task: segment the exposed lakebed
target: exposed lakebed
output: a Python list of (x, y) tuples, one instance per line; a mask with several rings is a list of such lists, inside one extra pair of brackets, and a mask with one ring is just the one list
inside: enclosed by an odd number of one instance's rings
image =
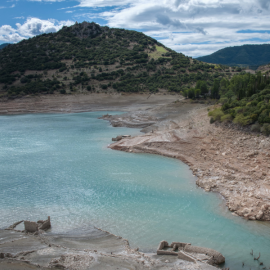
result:
[(222, 198), (216, 194), (205, 192), (196, 186), (194, 177), (188, 166), (176, 160), (154, 155), (125, 153), (106, 148), (112, 138), (120, 134), (139, 134), (139, 129), (113, 128), (106, 121), (98, 119), (104, 112), (73, 114), (52, 114), (0, 116), (0, 227), (4, 227), (22, 219), (39, 220), (51, 216), (53, 232), (61, 232), (78, 228), (82, 230), (88, 223), (128, 239), (132, 247), (138, 247), (145, 252), (155, 250), (160, 240), (189, 242), (194, 245), (212, 248), (221, 252), (226, 258), (226, 266), (239, 269), (245, 261), (245, 267), (254, 269), (261, 268), (249, 253), (252, 248), (255, 255), (261, 254), (261, 260), (266, 266), (270, 266), (269, 250), (270, 244), (269, 223), (247, 221), (233, 215), (224, 207)]

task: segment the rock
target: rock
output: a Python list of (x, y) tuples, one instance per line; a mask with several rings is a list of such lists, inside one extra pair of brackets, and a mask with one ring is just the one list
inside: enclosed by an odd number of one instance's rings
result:
[(2, 259), (6, 256), (5, 255), (4, 253), (0, 253), (0, 259)]
[(263, 211), (260, 210), (256, 216), (256, 219), (259, 220), (262, 218), (264, 214)]
[(116, 138), (112, 138), (112, 141), (119, 141), (124, 137), (121, 135), (117, 136)]

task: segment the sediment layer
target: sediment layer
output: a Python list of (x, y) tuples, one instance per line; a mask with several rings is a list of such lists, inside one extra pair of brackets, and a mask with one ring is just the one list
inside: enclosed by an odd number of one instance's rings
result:
[(215, 270), (216, 268), (203, 262), (202, 259), (197, 259), (194, 263), (179, 259), (175, 256), (159, 256), (153, 253), (143, 253), (136, 249), (131, 249), (127, 240), (92, 226), (60, 234), (40, 232), (33, 234), (16, 230), (16, 228), (7, 230), (0, 230), (0, 270), (10, 270), (51, 269), (58, 269), (81, 270), (96, 269), (94, 270), (105, 269), (158, 269), (162, 270), (174, 268), (173, 269), (193, 270), (197, 269), (206, 270)]

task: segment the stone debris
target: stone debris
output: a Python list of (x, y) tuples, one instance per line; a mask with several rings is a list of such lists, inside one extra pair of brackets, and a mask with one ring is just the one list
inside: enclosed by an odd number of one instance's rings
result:
[(25, 220), (24, 223), (25, 228), (25, 232), (32, 233), (36, 233), (40, 231), (45, 231), (51, 228), (50, 216), (49, 215), (47, 220), (40, 220), (36, 222), (30, 221)]
[(169, 246), (168, 242), (163, 240), (160, 243), (157, 250), (157, 255), (169, 255), (178, 256), (179, 259), (191, 262), (196, 263), (197, 260), (200, 260), (201, 254), (205, 255), (204, 258), (208, 264), (213, 265), (217, 265), (221, 264), (225, 262), (225, 257), (219, 252), (209, 248), (193, 246), (189, 243), (176, 242), (172, 242)]
[[(201, 260), (196, 260), (195, 263), (188, 260), (184, 260), (174, 255), (172, 259), (165, 256), (159, 257), (152, 253), (141, 253), (138, 248), (131, 249), (127, 240), (120, 237), (90, 226), (87, 231), (79, 232), (72, 234), (68, 233), (64, 234), (49, 234), (45, 233), (35, 235), (32, 233), (7, 230), (0, 230), (0, 239), (4, 237), (10, 240), (0, 244), (0, 267), (13, 264), (18, 269), (30, 270), (33, 269), (52, 269), (86, 270), (93, 269), (99, 270), (108, 269), (135, 269), (140, 270), (147, 269), (152, 270), (156, 269), (163, 270), (167, 270), (169, 266), (176, 270), (181, 263), (181, 270), (214, 270), (218, 268), (208, 265)], [(36, 229), (36, 224), (40, 225), (47, 224), (50, 219), (43, 221), (42, 219), (32, 226)]]
[(24, 221), (25, 231), (30, 233), (34, 233), (38, 231), (38, 224), (35, 222), (28, 221)]

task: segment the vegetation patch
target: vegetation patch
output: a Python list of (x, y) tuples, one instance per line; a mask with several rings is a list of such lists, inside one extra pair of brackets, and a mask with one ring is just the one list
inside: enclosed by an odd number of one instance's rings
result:
[(169, 53), (168, 50), (166, 50), (163, 46), (155, 45), (153, 49), (149, 54), (148, 52), (149, 57), (155, 59), (155, 60), (161, 57), (170, 57), (168, 56), (170, 55), (166, 56), (166, 54)]
[(209, 115), (214, 119), (210, 122), (216, 121), (225, 122), (232, 122), (241, 126), (250, 126), (252, 131), (260, 131), (268, 136), (270, 132), (270, 77), (258, 71), (256, 75), (242, 72), (244, 73), (236, 75), (229, 81), (223, 78), (219, 83), (218, 89), (218, 93), (220, 100), (223, 105), (220, 109), (215, 109), (209, 112)]

